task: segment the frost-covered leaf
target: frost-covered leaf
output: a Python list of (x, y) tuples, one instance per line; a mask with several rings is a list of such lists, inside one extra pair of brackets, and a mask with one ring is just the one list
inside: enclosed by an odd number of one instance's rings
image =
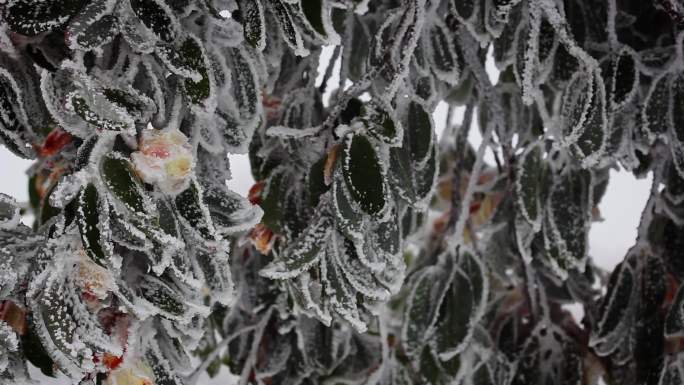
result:
[(386, 202), (386, 192), (385, 173), (375, 148), (367, 137), (359, 134), (348, 136), (345, 140), (341, 162), (342, 166), (342, 171), (346, 185), (353, 200), (366, 212), (370, 214), (378, 214), (385, 208)]
[(207, 239), (213, 239), (215, 236), (215, 229), (211, 219), (209, 210), (204, 200), (202, 189), (197, 182), (193, 181), (188, 188), (175, 197), (175, 205), (177, 211), (191, 229), (198, 232), (201, 236)]
[(299, 1), (299, 5), (309, 26), (318, 34), (328, 41), (332, 42), (334, 44), (340, 40), (332, 26), (332, 22), (330, 14), (331, 10), (328, 0), (306, 0), (304, 1)]
[(365, 23), (360, 19), (358, 15), (353, 15), (350, 22), (349, 31), (346, 35), (347, 39), (345, 46), (354, 48), (353, 53), (348, 49), (343, 50), (342, 55), (342, 63), (344, 70), (350, 80), (357, 81), (361, 79), (366, 72), (368, 57), (370, 53), (370, 46), (371, 36)]
[(440, 305), (439, 318), (435, 326), (434, 348), (442, 361), (449, 361), (462, 351), (471, 336), (477, 323), (484, 312), (484, 307), (487, 301), (488, 285), (483, 267), (476, 257), (468, 252), (464, 252), (461, 256), (461, 260)]
[(265, 21), (263, 3), (259, 0), (245, 0), (238, 3), (243, 22), (243, 27), (245, 40), (256, 49), (263, 50), (265, 46), (266, 26)]
[(363, 216), (359, 206), (354, 203), (348, 190), (341, 172), (336, 172), (332, 184), (332, 191), (335, 216), (338, 228), (347, 236), (353, 239), (363, 239)]
[(541, 219), (543, 214), (541, 204), (542, 180), (541, 180), (543, 169), (542, 156), (543, 154), (541, 144), (539, 143), (530, 147), (522, 154), (517, 172), (518, 178), (516, 182), (516, 192), (518, 199), (518, 206), (524, 218), (533, 226), (539, 228), (541, 225)]
[(643, 113), (643, 125), (646, 132), (653, 136), (667, 132), (668, 123), (671, 109), (671, 88), (672, 76), (668, 72), (654, 79), (644, 103)]
[(176, 370), (163, 354), (156, 342), (152, 342), (149, 349), (144, 354), (145, 359), (152, 371), (155, 382), (156, 383), (164, 385), (183, 385), (184, 382), (176, 375)]
[(324, 256), (327, 249), (328, 239), (330, 235), (330, 219), (325, 214), (318, 218), (305, 229), (283, 253), (282, 263), (276, 261), (262, 270), (260, 274), (273, 279), (286, 279), (294, 277), (300, 274), (311, 267), (318, 262), (320, 258)]
[(594, 100), (599, 100), (595, 97), (597, 85), (595, 81), (595, 77), (581, 72), (577, 72), (570, 81), (566, 87), (563, 96), (561, 110), (561, 130), (564, 136), (564, 139), (568, 144), (577, 142), (580, 136), (584, 131), (592, 111), (595, 106)]
[(474, 0), (452, 0), (449, 2), (451, 11), (455, 13), (459, 19), (465, 21), (473, 19), (476, 15), (479, 8), (479, 4)]
[(103, 211), (106, 211), (106, 207), (103, 203), (102, 198), (97, 188), (92, 183), (85, 186), (78, 195), (77, 217), (76, 219), (83, 244), (88, 256), (99, 265), (105, 266), (107, 257), (111, 251), (110, 246), (107, 239), (108, 235), (107, 221)]
[(11, 30), (23, 35), (32, 36), (58, 28), (66, 22), (71, 16), (79, 11), (87, 2), (86, 0), (69, 0), (65, 1), (49, 0), (35, 2), (31, 0), (17, 0), (10, 3), (4, 13), (8, 24)]
[(369, 134), (392, 146), (400, 146), (403, 135), (403, 128), (400, 122), (394, 117), (394, 112), (390, 106), (383, 105), (379, 102), (371, 102), (363, 106), (361, 119), (368, 128)]
[(201, 104), (211, 95), (212, 90), (210, 70), (204, 49), (199, 39), (191, 35), (187, 35), (175, 44), (171, 44), (159, 45), (156, 52), (170, 71), (184, 78), (185, 92), (192, 103)]
[[(325, 275), (326, 281), (325, 293), (329, 296), (331, 308), (345, 320), (350, 323), (355, 330), (359, 332), (366, 332), (367, 326), (360, 318), (355, 296), (352, 288), (348, 283), (345, 278), (337, 263), (322, 264), (322, 271)], [(339, 247), (340, 245), (336, 242), (328, 242), (327, 255), (334, 255), (340, 252)]]
[(18, 225), (21, 218), (20, 214), (20, 210), (15, 200), (6, 194), (0, 193), (0, 230), (9, 230), (14, 228)]
[(367, 265), (363, 263), (356, 250), (356, 247), (352, 241), (348, 239), (344, 239), (338, 248), (339, 253), (335, 255), (340, 268), (352, 288), (364, 296), (374, 300), (388, 300), (390, 293), (387, 288), (383, 287), (382, 283), (376, 279), (372, 271)]
[(546, 203), (546, 216), (544, 226), (544, 240), (547, 252), (547, 261), (556, 274), (562, 278), (566, 278), (569, 270), (577, 268), (582, 271), (586, 262), (587, 248), (589, 201), (589, 193), (591, 177), (587, 171), (570, 171), (558, 177), (551, 187), (550, 193)]
[(237, 194), (226, 189), (221, 189), (214, 187), (206, 187), (204, 193), (204, 201), (208, 207), (213, 221), (219, 233), (223, 235), (230, 235), (250, 229), (259, 222), (263, 214), (262, 210)]
[(431, 68), (439, 79), (451, 85), (458, 83), (460, 75), (460, 71), (457, 54), (454, 48), (454, 42), (452, 39), (452, 35), (445, 25), (437, 19), (433, 23), (429, 28), (427, 32), (428, 46), (428, 58), (432, 64)]
[(540, 324), (535, 329), (533, 333), (525, 342), (521, 352), (512, 384), (543, 383), (557, 383), (578, 385), (582, 384), (584, 366), (580, 352), (574, 341), (561, 329), (553, 325), (549, 327)]
[(153, 276), (146, 275), (140, 280), (139, 290), (141, 297), (148, 301), (158, 309), (163, 316), (174, 318), (180, 318), (188, 311), (188, 307), (183, 299), (182, 294), (168, 284)]
[(118, 18), (113, 13), (116, 1), (110, 0), (104, 1), (91, 1), (74, 17), (70, 20), (67, 29), (66, 35), (72, 48), (77, 48), (86, 51), (98, 48), (112, 41), (118, 33)]
[(608, 137), (607, 117), (605, 91), (601, 77), (597, 76), (594, 82), (594, 90), (587, 114), (573, 149), (578, 157), (582, 160), (582, 166), (586, 168), (597, 163), (603, 155)]
[(73, 292), (73, 288), (66, 282), (62, 283), (54, 279), (48, 281), (38, 297), (32, 300), (30, 304), (32, 311), (31, 327), (35, 332), (45, 351), (54, 362), (58, 364), (63, 372), (76, 377), (85, 373), (81, 365), (91, 358), (87, 354), (91, 351), (82, 341), (77, 331), (77, 326), (79, 321), (76, 317), (73, 300), (77, 293)]
[(109, 191), (128, 209), (133, 213), (139, 214), (143, 214), (147, 212), (149, 203), (146, 203), (145, 194), (141, 184), (135, 173), (130, 161), (121, 154), (116, 152), (111, 152), (103, 157), (102, 164), (102, 174), (103, 180)]
[[(232, 80), (232, 92), (236, 100), (240, 119), (247, 122), (255, 118), (261, 109), (261, 93), (259, 89), (259, 81), (255, 64), (247, 51), (241, 48), (230, 48), (230, 57)], [(249, 142), (252, 133), (247, 130), (245, 141)], [(239, 129), (245, 129), (246, 127), (241, 125)]]
[(610, 353), (616, 349), (619, 341), (623, 338), (626, 332), (624, 323), (628, 322), (627, 317), (630, 312), (630, 306), (636, 285), (634, 271), (631, 264), (624, 262), (616, 267), (610, 278), (608, 285), (608, 291), (602, 304), (600, 314), (600, 318), (596, 329), (590, 340), (590, 346), (594, 347), (599, 355), (605, 355)]
[(438, 171), (437, 156), (437, 150), (435, 146), (431, 149), (429, 158), (423, 168), (417, 165), (412, 159), (406, 134), (401, 148), (390, 148), (390, 168), (389, 177), (393, 188), (396, 189), (400, 197), (412, 205), (418, 208), (422, 208), (432, 193), (435, 185)]
[(29, 143), (27, 136), (29, 132), (26, 126), (28, 123), (28, 115), (24, 108), (24, 97), (19, 84), (12, 74), (0, 67), (0, 143), (2, 143), (11, 151), (18, 156), (25, 158), (31, 158), (35, 156), (34, 152)]
[(282, 33), (282, 37), (286, 43), (293, 51), (296, 56), (306, 56), (309, 54), (309, 50), (304, 47), (304, 43), (302, 33), (299, 27), (295, 22), (295, 18), (290, 8), (285, 0), (268, 0), (268, 3), (279, 26)]
[(406, 122), (404, 130), (408, 132), (407, 138), (408, 138), (407, 144), (414, 163), (420, 166), (424, 165), (429, 160), (434, 143), (434, 124), (432, 118), (423, 105), (415, 101), (411, 101), (408, 107)]
[(167, 43), (172, 42), (178, 36), (180, 27), (174, 15), (172, 10), (166, 2), (161, 0), (130, 0), (131, 7), (137, 16), (143, 24), (157, 35), (159, 39)]
[[(416, 277), (407, 300), (402, 330), (402, 338), (408, 351), (412, 354), (419, 354), (429, 334), (434, 333), (434, 327), (438, 320), (439, 310), (450, 287), (456, 271), (454, 264), (447, 255), (444, 262), (437, 265), (426, 268)], [(453, 310), (457, 312), (458, 308)]]
[(610, 109), (614, 111), (621, 108), (632, 101), (638, 91), (639, 79), (636, 60), (633, 54), (627, 50), (623, 50), (618, 55), (612, 56), (601, 63), (601, 70), (603, 79), (605, 79), (605, 85), (607, 97), (610, 104)]

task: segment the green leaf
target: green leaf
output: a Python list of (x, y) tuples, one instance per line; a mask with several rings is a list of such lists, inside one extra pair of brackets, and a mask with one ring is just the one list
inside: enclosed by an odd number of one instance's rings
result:
[(582, 269), (586, 261), (588, 228), (590, 204), (589, 200), (591, 175), (588, 171), (570, 171), (559, 176), (553, 184), (548, 198), (544, 228), (544, 237), (550, 266), (559, 277), (565, 279), (569, 270), (577, 268)]
[(299, 27), (295, 22), (295, 17), (291, 12), (291, 10), (283, 0), (267, 0), (270, 6), (270, 10), (276, 19), (281, 31), (283, 39), (286, 43), (293, 51), (296, 56), (306, 56), (309, 54), (309, 50), (305, 48), (302, 35)]
[(154, 385), (183, 385), (183, 381), (175, 375), (176, 368), (172, 367), (170, 362), (162, 353), (156, 341), (152, 340), (149, 347), (144, 355), (145, 361), (150, 367), (154, 375)]
[(459, 82), (460, 71), (454, 42), (452, 38), (452, 34), (441, 20), (435, 19), (427, 32), (427, 38), (429, 43), (427, 51), (429, 60), (432, 64), (431, 69), (439, 79), (451, 85), (455, 85)]
[(349, 192), (346, 187), (343, 177), (340, 172), (336, 172), (333, 181), (333, 199), (334, 209), (337, 227), (347, 236), (353, 239), (364, 239), (363, 227), (363, 216), (359, 209), (355, 208)]
[(184, 84), (186, 92), (193, 103), (200, 104), (210, 96), (210, 83), (207, 62), (199, 41), (193, 37), (188, 37), (179, 48), (180, 54), (186, 61), (187, 66), (191, 68), (201, 75), (201, 80), (186, 79)]
[(354, 14), (352, 18), (351, 26), (345, 46), (354, 47), (353, 51), (351, 50), (343, 50), (342, 55), (342, 64), (346, 69), (345, 73), (347, 73), (351, 81), (356, 82), (364, 76), (368, 65), (367, 61), (370, 53), (370, 43), (372, 40), (368, 28), (358, 15)]
[(518, 207), (524, 218), (537, 230), (540, 228), (542, 211), (541, 203), (542, 185), (542, 172), (543, 168), (542, 161), (542, 150), (541, 143), (537, 143), (530, 146), (522, 155), (519, 161), (519, 166), (517, 171), (518, 175), (516, 182), (516, 193), (518, 197)]
[(450, 9), (462, 20), (468, 20), (472, 17), (477, 13), (477, 9), (479, 5), (475, 0), (451, 0), (449, 4), (450, 4)]
[[(229, 60), (231, 65), (232, 81), (232, 91), (239, 110), (239, 117), (247, 122), (252, 119), (259, 113), (261, 106), (261, 94), (257, 72), (247, 51), (243, 48), (229, 48), (230, 55)], [(251, 131), (247, 131), (249, 132), (247, 140), (251, 140)]]
[(312, 165), (307, 176), (309, 192), (309, 203), (311, 207), (316, 207), (320, 200), (321, 195), (330, 189), (330, 186), (326, 185), (324, 171), (328, 156), (326, 155)]
[(153, 113), (157, 111), (153, 101), (145, 96), (139, 93), (132, 88), (127, 90), (114, 88), (105, 87), (103, 90), (103, 94), (107, 100), (118, 106), (123, 108), (132, 116), (141, 122), (146, 122)]
[(230, 190), (211, 186), (206, 186), (204, 193), (204, 202), (208, 207), (213, 222), (218, 231), (223, 235), (232, 235), (236, 233), (245, 231), (256, 225), (260, 220), (262, 216), (262, 211), (258, 206), (254, 206), (244, 198)]
[(131, 7), (143, 24), (157, 35), (160, 40), (168, 43), (173, 41), (177, 37), (179, 27), (178, 22), (169, 6), (164, 1), (158, 0), (130, 0)]
[(6, 226), (12, 226), (18, 224), (19, 220), (19, 208), (15, 200), (6, 194), (0, 193), (0, 229), (6, 228)]
[(341, 242), (338, 247), (339, 253), (335, 255), (338, 264), (345, 277), (352, 287), (359, 293), (373, 300), (385, 301), (389, 298), (390, 293), (374, 275), (372, 271), (362, 262), (357, 252), (353, 241), (347, 238), (337, 237)]
[(121, 154), (117, 152), (110, 152), (103, 157), (101, 169), (103, 181), (110, 192), (129, 210), (133, 213), (139, 215), (143, 215), (147, 214), (147, 209), (143, 189), (141, 183), (133, 170), (131, 162)]
[(611, 110), (616, 111), (628, 104), (635, 97), (638, 90), (639, 81), (639, 77), (636, 60), (631, 52), (627, 50), (623, 50), (619, 54), (611, 56), (601, 63), (601, 72), (602, 76), (605, 80), (605, 85), (607, 96)]
[(346, 140), (342, 161), (343, 173), (346, 184), (352, 198), (366, 212), (370, 214), (376, 214), (381, 212), (384, 208), (386, 203), (385, 200), (386, 190), (384, 179), (383, 171), (375, 150), (368, 138), (362, 135), (350, 135)]
[(115, 6), (115, 1), (111, 0), (105, 0), (103, 1), (91, 1), (74, 17), (69, 21), (69, 25), (65, 34), (70, 47), (76, 49), (87, 51), (97, 48), (113, 40), (118, 33), (118, 18), (112, 14)]
[(107, 256), (105, 242), (102, 238), (101, 229), (105, 225), (101, 219), (101, 214), (105, 207), (101, 202), (98, 190), (91, 182), (79, 193), (78, 201), (77, 218), (77, 222), (83, 245), (88, 255), (93, 261), (102, 266), (105, 266), (105, 260)]
[(75, 113), (79, 116), (86, 122), (102, 130), (123, 131), (129, 131), (134, 128), (124, 121), (117, 121), (101, 116), (92, 107), (86, 99), (77, 95), (71, 97), (71, 102)]
[(264, 196), (260, 205), (264, 213), (262, 221), (266, 226), (275, 232), (281, 232), (283, 229), (281, 223), (285, 214), (284, 207), (284, 202), (286, 198), (288, 180), (285, 167), (275, 170), (267, 181), (263, 191)]
[(606, 109), (605, 90), (601, 78), (597, 75), (594, 81), (594, 89), (589, 109), (580, 134), (573, 148), (576, 154), (582, 161), (582, 166), (586, 168), (597, 163), (603, 155), (608, 138), (607, 115)]
[(401, 145), (403, 134), (403, 130), (401, 125), (393, 116), (390, 106), (383, 106), (381, 102), (376, 102), (372, 101), (364, 106), (363, 111), (362, 120), (368, 128), (368, 132), (377, 139), (391, 146), (397, 146)]
[(403, 147), (399, 148), (390, 148), (390, 169), (389, 178), (393, 187), (401, 198), (416, 208), (421, 209), (425, 207), (433, 190), (438, 172), (437, 157), (437, 151), (435, 145), (431, 150), (430, 156), (427, 161), (422, 167), (416, 164), (412, 159), (405, 135)]
[(473, 321), (476, 304), (474, 289), (467, 275), (462, 270), (457, 269), (441, 304), (439, 320), (436, 325), (435, 336), (435, 346), (436, 350), (442, 358), (446, 357), (450, 358), (462, 350), (467, 337), (471, 334), (473, 326)]
[(311, 224), (293, 241), (283, 253), (282, 259), (284, 264), (284, 270), (277, 273), (266, 273), (270, 270), (267, 266), (263, 273), (270, 277), (279, 279), (290, 278), (297, 276), (317, 263), (321, 257), (325, 255), (327, 245), (330, 234), (330, 218), (324, 214), (317, 218), (313, 219)]
[(325, 37), (327, 36), (327, 32), (325, 28), (324, 18), (328, 15), (324, 15), (324, 13), (327, 9), (324, 3), (325, 0), (300, 0), (300, 6), (306, 19), (311, 26), (316, 32)]
[(684, 142), (684, 74), (680, 74), (675, 77), (673, 77), (671, 85), (672, 107), (672, 123), (671, 123), (674, 134), (673, 140), (674, 139), (681, 143)]
[(339, 117), (342, 124), (350, 124), (354, 118), (361, 116), (364, 111), (364, 105), (362, 101), (357, 98), (350, 98), (347, 103), (344, 109), (340, 113)]
[(245, 39), (251, 46), (259, 50), (263, 50), (265, 46), (266, 27), (265, 23), (263, 6), (261, 0), (246, 0), (238, 2), (243, 26), (243, 31)]
[(192, 103), (200, 104), (210, 96), (211, 90), (208, 61), (205, 55), (200, 40), (193, 36), (189, 35), (176, 45), (170, 44), (157, 45), (157, 54), (172, 73), (185, 78), (184, 83), (186, 94)]
[(203, 199), (199, 186), (196, 181), (192, 181), (187, 189), (176, 196), (175, 201), (176, 209), (180, 216), (186, 220), (188, 225), (206, 239), (214, 239), (215, 230), (210, 218), (209, 211)]
[(413, 355), (419, 354), (428, 337), (428, 333), (432, 331), (435, 324), (438, 320), (439, 311), (451, 285), (455, 270), (453, 262), (448, 256), (440, 264), (427, 267), (416, 277), (406, 301), (402, 332), (402, 339), (406, 347), (407, 353)]
[(30, 131), (26, 125), (28, 124), (28, 118), (26, 112), (23, 107), (24, 102), (19, 85), (12, 75), (0, 67), (0, 144), (4, 143), (7, 148), (15, 154), (23, 158), (31, 158), (35, 157), (35, 153), (30, 145), (30, 141), (27, 135)]
[(187, 310), (187, 306), (183, 300), (182, 295), (158, 278), (148, 275), (144, 275), (139, 286), (139, 291), (142, 297), (161, 310), (163, 316), (171, 316), (171, 318), (182, 316)]
[(55, 377), (55, 363), (47, 352), (36, 332), (32, 314), (27, 314), (27, 322), (29, 326), (27, 333), (21, 335), (21, 345), (24, 355), (29, 362), (40, 370), (45, 375), (51, 377)]
[(47, 0), (43, 1), (27, 0), (16, 0), (11, 3), (4, 12), (6, 20), (11, 30), (20, 34), (30, 36), (34, 36), (44, 32), (53, 30), (58, 28), (68, 21), (70, 17), (78, 12), (87, 2), (87, 0)]
[(405, 142), (409, 147), (412, 159), (417, 165), (424, 165), (430, 157), (433, 145), (434, 131), (432, 118), (423, 105), (415, 101), (411, 101), (408, 108), (407, 122), (404, 129), (408, 132), (408, 142)]
[(576, 142), (583, 131), (586, 125), (587, 118), (591, 111), (592, 103), (596, 90), (596, 84), (594, 75), (578, 72), (570, 81), (566, 87), (563, 96), (561, 108), (561, 129), (567, 144), (571, 144)]
[(668, 73), (664, 74), (654, 79), (645, 101), (643, 112), (643, 128), (652, 136), (667, 132), (670, 118), (671, 90), (672, 75)]
[(596, 328), (588, 344), (592, 347), (600, 354), (604, 355), (613, 351), (624, 336), (627, 331), (624, 326), (627, 321), (627, 315), (629, 314), (633, 296), (636, 285), (634, 271), (628, 260), (618, 265), (611, 275), (608, 285), (608, 289), (600, 308), (600, 317)]

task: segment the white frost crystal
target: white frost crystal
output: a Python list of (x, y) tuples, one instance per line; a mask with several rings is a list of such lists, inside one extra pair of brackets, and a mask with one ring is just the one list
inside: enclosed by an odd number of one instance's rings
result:
[(135, 168), (142, 180), (157, 187), (166, 194), (175, 195), (187, 188), (195, 165), (193, 157), (193, 151), (186, 136), (178, 130), (144, 130), (141, 136), (139, 150), (131, 155)]

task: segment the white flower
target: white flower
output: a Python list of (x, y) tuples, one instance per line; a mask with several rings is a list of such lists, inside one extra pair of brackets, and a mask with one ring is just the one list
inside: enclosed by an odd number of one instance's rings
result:
[(166, 193), (175, 195), (187, 188), (194, 166), (194, 161), (192, 153), (192, 148), (186, 136), (178, 130), (155, 130), (151, 129), (142, 131), (139, 149), (131, 155), (136, 171), (145, 182), (156, 186)]

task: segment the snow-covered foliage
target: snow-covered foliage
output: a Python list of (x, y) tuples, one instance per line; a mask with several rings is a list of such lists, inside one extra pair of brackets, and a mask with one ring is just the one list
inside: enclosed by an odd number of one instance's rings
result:
[[(669, 385), (684, 382), (684, 262), (684, 32), (684, 7), (676, 0), (47, 0), (5, 0), (0, 7), (0, 142), (18, 156), (36, 160), (30, 173), (28, 204), (0, 194), (0, 384), (31, 383), (29, 363), (49, 377), (60, 373), (75, 384), (194, 384), (227, 368), (244, 384), (596, 384), (601, 376), (609, 383)], [(592, 264), (587, 235), (614, 166), (653, 177), (652, 193), (643, 213), (636, 244), (612, 274)], [(244, 198), (225, 187), (231, 175), (227, 154), (248, 154), (256, 184)], [(446, 127), (438, 141), (432, 114), (440, 102), (449, 106)], [(469, 131), (480, 128), (483, 141), (476, 149), (468, 142)], [(494, 84), (484, 66), (491, 58), (501, 72)], [(585, 316), (578, 322), (566, 309), (578, 304)], [(31, 229), (20, 221), (27, 212), (36, 219)], [(321, 58), (325, 46), (334, 47), (331, 60)]]

